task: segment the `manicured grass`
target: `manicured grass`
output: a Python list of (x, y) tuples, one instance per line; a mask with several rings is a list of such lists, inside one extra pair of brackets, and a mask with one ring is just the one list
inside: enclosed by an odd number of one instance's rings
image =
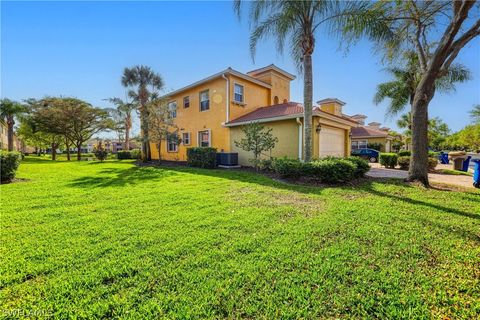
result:
[(440, 169), (439, 168), (438, 173), (449, 175), (459, 175), (472, 176), (472, 173), (468, 172), (461, 171), (457, 170), (447, 169)]
[(3, 314), (12, 309), (43, 312), (55, 318), (95, 319), (100, 318), (154, 319), (251, 318), (279, 319), (298, 318), (478, 318), (480, 311), (480, 191), (458, 192), (428, 190), (403, 184), (399, 181), (381, 182), (368, 181), (356, 187), (316, 188), (289, 185), (247, 172), (177, 168), (136, 167), (130, 162), (55, 162), (29, 157), (21, 164), (18, 177), (29, 180), (1, 186), (1, 228), (0, 301)]

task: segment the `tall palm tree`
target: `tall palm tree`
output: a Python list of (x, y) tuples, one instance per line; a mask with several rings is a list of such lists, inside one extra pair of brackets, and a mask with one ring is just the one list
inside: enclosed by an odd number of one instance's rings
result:
[(129, 92), (129, 96), (135, 100), (138, 104), (138, 110), (140, 115), (142, 142), (142, 161), (151, 161), (151, 154), (149, 140), (149, 133), (148, 122), (149, 114), (147, 106), (148, 102), (158, 95), (159, 90), (163, 88), (164, 83), (160, 75), (156, 73), (149, 67), (141, 65), (139, 66), (135, 66), (131, 68), (125, 68), (122, 77), (122, 83), (126, 88), (130, 88)]
[[(371, 4), (363, 1), (357, 2), (347, 2), (327, 0), (301, 1), (266, 1), (262, 0), (250, 2), (250, 17), (252, 29), (250, 37), (250, 48), (253, 59), (258, 42), (264, 38), (270, 37), (275, 38), (278, 52), (282, 52), (287, 42), (291, 50), (291, 54), (299, 70), (303, 72), (304, 87), (303, 91), (304, 121), (304, 161), (310, 161), (313, 153), (312, 138), (313, 81), (312, 56), (315, 50), (316, 36), (322, 26), (328, 26), (327, 31), (337, 34), (341, 32), (341, 25), (345, 20), (355, 18), (357, 12), (367, 9)], [(377, 25), (375, 19), (362, 22), (368, 26), (365, 31), (369, 37), (376, 38), (384, 37), (388, 29), (382, 29), (382, 25)], [(241, 0), (235, 0), (234, 9), (240, 18)]]
[[(377, 91), (373, 99), (375, 104), (379, 104), (388, 98), (390, 101), (387, 111), (387, 115), (393, 116), (404, 110), (407, 105), (412, 105), (414, 100), (416, 89), (421, 76), (419, 68), (418, 56), (414, 52), (410, 51), (404, 55), (405, 66), (387, 68), (387, 72), (393, 76), (393, 80), (377, 85)], [(461, 83), (469, 80), (471, 77), (470, 71), (464, 66), (460, 64), (452, 64), (445, 74), (436, 81), (435, 85), (437, 90), (444, 93), (455, 92), (455, 83)]]
[(119, 98), (111, 98), (107, 100), (117, 106), (113, 111), (114, 115), (119, 118), (122, 123), (121, 125), (124, 131), (124, 150), (130, 150), (130, 131), (132, 127), (132, 112), (137, 108), (136, 104), (127, 102)]
[(5, 98), (0, 101), (0, 118), (6, 121), (7, 127), (8, 151), (14, 151), (14, 132), (15, 118), (26, 112), (26, 108), (21, 104), (17, 102)]

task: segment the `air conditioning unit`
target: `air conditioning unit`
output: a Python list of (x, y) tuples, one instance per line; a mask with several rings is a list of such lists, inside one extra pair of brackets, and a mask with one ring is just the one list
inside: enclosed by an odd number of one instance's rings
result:
[(216, 154), (216, 159), (218, 167), (219, 166), (229, 166), (227, 167), (234, 166), (238, 166), (238, 153), (231, 153), (221, 152)]

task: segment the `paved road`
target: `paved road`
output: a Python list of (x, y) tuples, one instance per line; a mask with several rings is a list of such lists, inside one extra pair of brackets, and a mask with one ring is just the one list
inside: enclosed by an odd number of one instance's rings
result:
[[(473, 188), (473, 179), (471, 176), (455, 175), (447, 175), (441, 174), (429, 173), (429, 181), (433, 182), (449, 184), (469, 188)], [(382, 167), (377, 163), (371, 164), (371, 170), (367, 174), (367, 176), (381, 178), (396, 178), (403, 179), (407, 177), (407, 171), (396, 169), (389, 169)], [(445, 168), (451, 169), (453, 167), (450, 165), (441, 165), (439, 164), (436, 169)]]

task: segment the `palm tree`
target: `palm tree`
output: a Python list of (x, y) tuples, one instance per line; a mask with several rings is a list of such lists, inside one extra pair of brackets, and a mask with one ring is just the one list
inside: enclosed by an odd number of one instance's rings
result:
[[(278, 52), (282, 52), (287, 41), (291, 50), (291, 54), (299, 70), (303, 72), (304, 89), (303, 93), (304, 119), (304, 161), (310, 161), (312, 157), (312, 131), (313, 85), (312, 56), (315, 49), (316, 35), (321, 27), (327, 25), (332, 33), (337, 34), (341, 32), (343, 23), (347, 19), (351, 20), (361, 16), (355, 13), (366, 10), (371, 4), (367, 2), (348, 2), (321, 0), (314, 1), (254, 1), (250, 3), (250, 15), (252, 30), (250, 37), (250, 49), (253, 59), (258, 42), (264, 38), (270, 37), (275, 38)], [(377, 25), (375, 18), (362, 22), (367, 25), (366, 32), (370, 38), (383, 38), (388, 29), (381, 29), (383, 25)], [(241, 0), (235, 0), (234, 9), (240, 18)]]
[(151, 160), (151, 155), (149, 141), (149, 132), (148, 123), (149, 113), (147, 107), (149, 101), (158, 96), (158, 91), (162, 89), (164, 84), (160, 75), (156, 73), (149, 67), (141, 65), (142, 66), (135, 66), (131, 68), (125, 68), (122, 77), (122, 84), (127, 88), (132, 88), (129, 91), (129, 96), (135, 100), (138, 104), (138, 110), (140, 114), (142, 141), (142, 161), (146, 162)]
[(476, 105), (470, 112), (471, 118), (473, 119), (474, 123), (480, 124), (480, 104), (478, 105)]
[(13, 142), (14, 132), (15, 118), (26, 112), (26, 108), (21, 104), (17, 102), (5, 98), (0, 101), (0, 118), (6, 121), (8, 133), (7, 132), (8, 146), (8, 151), (14, 151), (14, 140)]
[(130, 131), (132, 127), (132, 112), (137, 108), (136, 104), (126, 102), (119, 98), (111, 98), (107, 100), (117, 106), (112, 112), (114, 114), (114, 118), (119, 118), (121, 122), (121, 126), (124, 131), (124, 150), (130, 150)]
[[(405, 66), (387, 68), (387, 72), (391, 74), (394, 79), (388, 82), (382, 83), (377, 86), (377, 91), (373, 99), (375, 104), (379, 104), (388, 98), (390, 101), (387, 111), (387, 115), (393, 116), (404, 110), (407, 105), (412, 105), (414, 100), (416, 88), (420, 79), (418, 57), (415, 53), (410, 51), (405, 54)], [(455, 91), (455, 83), (461, 83), (467, 81), (471, 78), (470, 71), (464, 66), (460, 64), (452, 64), (444, 76), (440, 78), (435, 82), (436, 88), (439, 92), (447, 93)]]

